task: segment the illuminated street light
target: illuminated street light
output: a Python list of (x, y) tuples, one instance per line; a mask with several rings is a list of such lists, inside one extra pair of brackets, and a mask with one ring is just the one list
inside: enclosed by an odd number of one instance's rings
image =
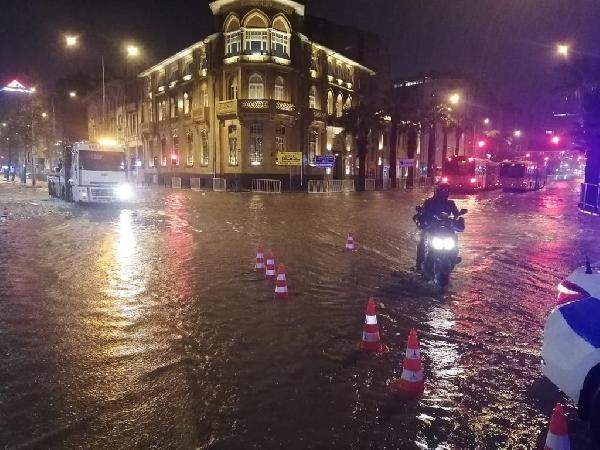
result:
[(569, 56), (570, 46), (566, 44), (557, 44), (556, 49), (557, 54), (562, 57), (566, 58)]
[(73, 99), (77, 97), (77, 93), (76, 91), (72, 91), (70, 92), (69, 93), (69, 97)]
[(453, 105), (457, 105), (460, 101), (461, 99), (460, 94), (456, 93), (454, 93), (449, 96), (449, 102)]
[(520, 130), (515, 130), (513, 133), (514, 137), (518, 138), (522, 136), (522, 131)]
[(557, 145), (559, 144), (561, 140), (559, 136), (553, 136), (551, 139), (552, 144)]
[(489, 118), (485, 118), (483, 121), (483, 122), (485, 125), (489, 125), (490, 124), (490, 120)]
[(65, 43), (68, 48), (72, 48), (77, 47), (78, 43), (78, 36), (74, 35), (66, 35), (65, 38)]
[(484, 148), (486, 145), (486, 141), (484, 140), (479, 140), (477, 143), (478, 147), (480, 148)]
[(139, 56), (140, 54), (140, 50), (138, 46), (132, 45), (127, 45), (126, 48), (127, 56), (131, 58), (134, 58)]
[(4, 121), (2, 124), (3, 127), (6, 127), (7, 125), (6, 121), (5, 123)]
[(41, 115), (41, 117), (45, 119), (46, 118), (48, 117), (48, 114), (45, 112), (44, 111)]

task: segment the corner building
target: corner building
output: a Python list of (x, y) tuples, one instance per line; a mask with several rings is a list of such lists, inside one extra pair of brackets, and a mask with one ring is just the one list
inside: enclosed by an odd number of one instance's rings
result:
[[(217, 26), (217, 32), (153, 66), (139, 75), (142, 82), (141, 123), (140, 128), (143, 145), (141, 161), (147, 181), (162, 181), (172, 176), (181, 177), (185, 185), (191, 177), (208, 180), (214, 177), (225, 178), (230, 189), (249, 188), (253, 179), (262, 178), (288, 180), (291, 172), (294, 184), (299, 186), (301, 173), (304, 179), (329, 177), (339, 179), (353, 177), (357, 166), (352, 135), (344, 132), (340, 119), (346, 109), (355, 107), (367, 90), (374, 71), (324, 45), (314, 42), (305, 33), (305, 8), (303, 4), (290, 0), (217, 0), (209, 4)], [(281, 151), (303, 152), (303, 167), (285, 167), (276, 165), (276, 154)], [(329, 169), (314, 166), (316, 155), (336, 154), (336, 165)]]

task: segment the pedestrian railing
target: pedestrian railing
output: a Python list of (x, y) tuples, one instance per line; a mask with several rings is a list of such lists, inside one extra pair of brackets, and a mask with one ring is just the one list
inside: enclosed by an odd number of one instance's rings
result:
[(323, 193), (327, 193), (327, 182), (324, 180), (309, 180), (308, 183), (308, 193), (311, 194)]
[(226, 179), (222, 178), (213, 178), (213, 191), (218, 192), (226, 192), (227, 190), (227, 186)]
[(376, 180), (372, 178), (366, 178), (365, 181), (365, 191), (374, 191), (375, 189), (376, 184)]
[(190, 187), (191, 189), (196, 191), (205, 190), (211, 190), (213, 187), (211, 180), (212, 179), (204, 178), (193, 177), (191, 178), (190, 179)]
[(355, 190), (355, 186), (354, 179), (345, 179), (343, 180), (342, 181), (342, 187), (343, 191), (348, 192), (356, 191)]
[(327, 183), (327, 192), (332, 193), (339, 193), (343, 192), (343, 180), (328, 180)]
[(588, 183), (582, 183), (581, 185), (580, 200), (579, 207), (582, 211), (590, 213), (597, 214), (600, 212), (600, 186), (596, 184)]
[(281, 180), (263, 179), (252, 179), (252, 192), (257, 193), (281, 193)]
[(182, 179), (179, 177), (172, 177), (171, 180), (171, 187), (174, 189), (181, 189), (182, 185)]

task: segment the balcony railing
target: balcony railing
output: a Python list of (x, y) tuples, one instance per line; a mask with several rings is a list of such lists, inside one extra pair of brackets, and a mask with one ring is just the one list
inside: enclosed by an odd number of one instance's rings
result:
[(326, 122), (327, 116), (326, 112), (323, 111), (318, 109), (312, 108), (309, 109), (312, 121), (315, 121)]
[(141, 123), (141, 130), (142, 134), (152, 134), (155, 132), (155, 128), (156, 124), (153, 122), (147, 122), (147, 121)]
[(234, 116), (245, 113), (267, 113), (289, 115), (296, 115), (297, 108), (296, 108), (295, 104), (285, 101), (266, 99), (241, 99), (237, 100), (230, 100), (219, 102), (217, 104), (217, 116), (220, 117)]

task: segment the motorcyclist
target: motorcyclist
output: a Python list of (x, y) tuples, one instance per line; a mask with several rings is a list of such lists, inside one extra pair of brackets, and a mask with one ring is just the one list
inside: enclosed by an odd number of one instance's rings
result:
[(421, 232), (417, 250), (416, 270), (422, 270), (422, 266), (425, 255), (425, 244), (427, 228), (436, 215), (439, 215), (444, 213), (456, 219), (460, 217), (459, 211), (454, 201), (449, 200), (450, 189), (447, 185), (442, 184), (437, 186), (433, 196), (425, 201), (420, 210), (418, 216), (418, 222)]

